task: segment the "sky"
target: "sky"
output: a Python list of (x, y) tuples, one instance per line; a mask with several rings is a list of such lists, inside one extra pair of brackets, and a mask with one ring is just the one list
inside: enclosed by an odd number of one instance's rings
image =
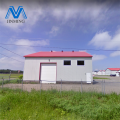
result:
[[(78, 0), (80, 1), (72, 0), (51, 0), (47, 1), (43, 0), (36, 0), (32, 1), (28, 0), (21, 1), (15, 0), (10, 0), (8, 1), (4, 0), (0, 0), (0, 69), (24, 70), (24, 62), (25, 58), (22, 56), (29, 54), (41, 51), (72, 51), (72, 50), (77, 51), (85, 51), (92, 55), (93, 55), (92, 62), (93, 67), (93, 71), (96, 70), (104, 70), (108, 68), (120, 68), (120, 12), (119, 7), (120, 9), (120, 2), (116, 0), (117, 1), (111, 0)], [(18, 19), (21, 20), (25, 20), (25, 23), (7, 23), (7, 20), (15, 20), (12, 14), (10, 14), (9, 19), (4, 19), (7, 13), (10, 6), (14, 6), (16, 12), (19, 6), (23, 6), (24, 11), (28, 19), (23, 18), (21, 13)]]

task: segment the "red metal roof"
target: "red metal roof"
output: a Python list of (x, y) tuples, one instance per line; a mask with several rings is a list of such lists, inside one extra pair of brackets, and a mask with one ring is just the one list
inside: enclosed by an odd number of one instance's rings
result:
[(39, 52), (27, 55), (23, 56), (26, 57), (92, 57), (92, 55), (88, 54), (88, 53), (83, 51), (77, 52), (72, 52), (74, 51), (70, 52), (55, 52), (51, 51), (53, 52)]
[(106, 68), (112, 71), (119, 71), (120, 69), (120, 68)]
[(97, 72), (105, 72), (105, 70), (100, 70)]

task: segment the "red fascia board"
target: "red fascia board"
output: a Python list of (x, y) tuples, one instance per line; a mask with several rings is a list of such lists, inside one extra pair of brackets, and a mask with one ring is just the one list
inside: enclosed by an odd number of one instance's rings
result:
[(38, 52), (36, 53), (30, 54), (28, 55), (23, 56), (25, 57), (93, 57), (93, 56), (85, 52)]
[(93, 57), (91, 56), (34, 56), (26, 55), (28, 56), (23, 56), (26, 57)]

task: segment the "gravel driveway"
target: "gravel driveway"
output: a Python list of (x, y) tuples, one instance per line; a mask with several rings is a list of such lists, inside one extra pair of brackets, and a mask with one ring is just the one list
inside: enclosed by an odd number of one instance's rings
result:
[[(68, 90), (81, 91), (89, 91), (104, 92), (104, 90), (106, 94), (107, 93), (115, 92), (119, 94), (120, 92), (120, 82), (118, 83), (107, 82), (103, 83), (99, 81), (98, 83), (94, 84), (62, 84), (62, 87), (61, 84), (42, 84), (40, 87), (40, 84), (23, 84), (23, 90), (30, 91), (31, 91), (31, 89), (41, 90), (39, 89), (41, 88), (42, 90), (55, 89), (56, 89), (60, 91), (61, 90), (65, 90), (70, 91)], [(14, 88), (18, 88), (22, 89), (22, 84), (6, 84), (2, 87), (8, 87), (14, 89)]]

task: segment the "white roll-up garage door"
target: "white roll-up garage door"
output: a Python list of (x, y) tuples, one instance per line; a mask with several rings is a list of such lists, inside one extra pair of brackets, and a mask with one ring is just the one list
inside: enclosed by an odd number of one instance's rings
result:
[(42, 83), (56, 83), (56, 64), (49, 63), (51, 64), (41, 64), (41, 77)]

